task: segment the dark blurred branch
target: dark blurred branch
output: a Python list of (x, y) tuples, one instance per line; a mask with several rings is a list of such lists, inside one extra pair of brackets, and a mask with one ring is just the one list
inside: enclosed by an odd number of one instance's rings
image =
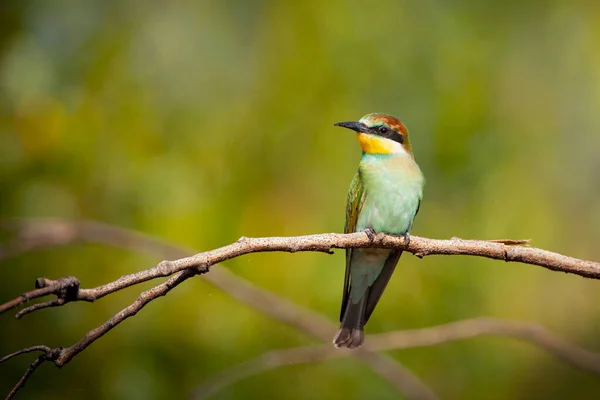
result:
[[(369, 335), (366, 345), (358, 351), (379, 351), (433, 346), (453, 341), (462, 340), (482, 335), (507, 336), (526, 341), (543, 349), (563, 360), (573, 365), (600, 375), (600, 354), (592, 352), (573, 345), (536, 324), (488, 318), (474, 318), (426, 328), (391, 332), (381, 334)], [(239, 381), (269, 370), (290, 365), (320, 362), (325, 360), (353, 355), (356, 351), (336, 349), (329, 345), (319, 345), (284, 349), (267, 352), (256, 358), (233, 367), (207, 379), (205, 383), (194, 392), (193, 399), (207, 399), (222, 389)]]
[[(73, 221), (58, 219), (34, 219), (3, 222), (2, 226), (17, 236), (10, 242), (0, 246), (0, 261), (24, 253), (59, 246), (89, 242), (99, 243), (166, 258), (181, 258), (193, 252), (140, 233), (100, 223), (87, 221)], [(329, 341), (336, 326), (320, 314), (310, 311), (254, 285), (215, 264), (211, 269), (211, 273), (202, 277), (241, 302), (259, 311), (324, 341)], [(178, 273), (166, 282), (143, 293), (134, 303), (117, 314), (101, 326), (91, 331), (81, 340), (69, 348), (48, 349), (47, 353), (53, 357), (41, 356), (32, 366), (48, 360), (56, 364), (60, 358), (63, 365), (123, 320), (135, 314), (150, 301), (165, 294), (171, 289), (196, 273), (192, 270), (185, 270)], [(394, 359), (388, 356), (375, 353), (362, 352), (354, 354), (364, 363), (411, 399), (437, 399), (436, 395)], [(72, 276), (55, 280), (41, 278), (36, 281), (36, 286), (52, 287), (57, 290), (56, 299), (49, 302), (53, 305), (62, 305), (75, 299), (61, 291), (67, 287), (71, 288)], [(114, 291), (112, 283), (92, 289), (78, 289), (75, 294), (86, 290), (95, 296), (82, 295), (81, 301), (92, 301)], [(24, 376), (10, 393), (8, 399), (22, 386), (33, 370), (30, 366)], [(25, 308), (17, 316), (23, 315), (23, 312), (45, 307), (47, 303), (39, 303), (35, 309)], [(27, 293), (9, 303), (17, 302), (29, 298)], [(5, 361), (13, 356), (27, 352), (25, 349), (1, 360)], [(137, 276), (133, 274), (127, 277)]]

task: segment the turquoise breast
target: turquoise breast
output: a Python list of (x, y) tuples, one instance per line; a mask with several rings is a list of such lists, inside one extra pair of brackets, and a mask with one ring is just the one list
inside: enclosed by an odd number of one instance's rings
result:
[(370, 228), (377, 232), (381, 232), (399, 235), (406, 233), (411, 227), (421, 199), (424, 179), (420, 169), (411, 157), (405, 154), (395, 155), (378, 155), (364, 154), (359, 167), (359, 171), (365, 190), (365, 199), (357, 223), (356, 230), (358, 231)]

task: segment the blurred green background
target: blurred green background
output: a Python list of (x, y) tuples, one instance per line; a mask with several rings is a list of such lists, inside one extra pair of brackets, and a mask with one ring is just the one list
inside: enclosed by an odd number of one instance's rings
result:
[[(587, 1), (382, 1), (375, 3), (332, 1), (145, 1), (3, 0), (0, 14), (0, 216), (4, 217), (60, 217), (95, 220), (137, 230), (203, 251), (249, 236), (296, 235), (343, 230), (346, 191), (361, 154), (353, 136), (331, 124), (380, 110), (400, 117), (410, 130), (415, 155), (428, 181), (413, 234), (437, 238), (531, 238), (535, 246), (585, 259), (600, 260), (600, 4)], [(213, 374), (273, 349), (320, 343), (315, 339), (264, 316), (195, 277), (154, 303), (86, 350), (60, 371), (44, 364), (17, 398), (70, 399), (150, 399), (183, 398)], [(406, 254), (367, 328), (370, 333), (428, 326), (481, 315), (537, 322), (575, 343), (600, 351), (600, 283), (531, 266), (466, 257), (428, 257), (422, 260)], [(389, 351), (445, 399), (590, 398), (600, 396), (600, 379), (591, 373), (566, 365), (538, 348), (509, 339), (485, 337), (423, 349)], [(346, 359), (282, 368), (242, 381), (216, 394), (215, 399), (398, 398), (398, 392), (357, 360)], [(345, 258), (341, 250), (334, 254), (259, 254), (228, 261), (226, 267), (248, 280), (302, 306), (337, 320)], [(156, 259), (96, 245), (80, 245), (24, 255), (0, 264), (0, 302), (31, 288), (35, 277), (76, 275), (89, 288), (154, 265)], [(10, 313), (0, 316), (0, 355), (35, 343), (66, 347), (134, 300), (147, 283), (98, 301), (45, 310), (15, 322)], [(6, 394), (34, 357), (21, 356), (0, 367), (0, 393)]]

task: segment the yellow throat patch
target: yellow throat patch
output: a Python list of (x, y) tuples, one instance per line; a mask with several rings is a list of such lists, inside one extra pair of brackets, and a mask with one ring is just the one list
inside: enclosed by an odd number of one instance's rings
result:
[(366, 134), (361, 132), (357, 134), (357, 138), (362, 149), (365, 153), (370, 154), (390, 154), (394, 151), (393, 144), (389, 143), (386, 139), (370, 134)]

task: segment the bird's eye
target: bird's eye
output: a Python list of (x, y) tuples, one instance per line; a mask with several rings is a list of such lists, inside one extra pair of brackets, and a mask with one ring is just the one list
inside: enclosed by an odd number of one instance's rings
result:
[(387, 134), (388, 132), (388, 128), (384, 126), (380, 126), (382, 127), (379, 127), (378, 132), (379, 130), (379, 133), (383, 134)]

